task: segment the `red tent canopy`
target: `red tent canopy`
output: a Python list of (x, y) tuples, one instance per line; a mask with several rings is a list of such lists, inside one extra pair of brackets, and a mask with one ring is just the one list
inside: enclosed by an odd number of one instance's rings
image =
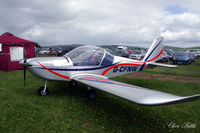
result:
[(20, 60), (23, 59), (23, 52), (25, 49), (26, 57), (27, 58), (31, 58), (35, 57), (35, 42), (30, 41), (19, 38), (8, 32), (6, 32), (0, 36), (0, 70), (4, 70), (6, 71), (10, 70), (23, 69), (23, 68), (19, 63)]
[(12, 34), (8, 32), (5, 33), (0, 36), (0, 42), (3, 44), (31, 44), (35, 45), (35, 42), (30, 41), (26, 40), (20, 38), (15, 36)]

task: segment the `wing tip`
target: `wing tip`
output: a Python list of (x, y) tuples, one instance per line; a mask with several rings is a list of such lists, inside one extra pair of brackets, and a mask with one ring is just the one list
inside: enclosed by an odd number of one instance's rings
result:
[(170, 99), (169, 97), (168, 101), (166, 98), (165, 100), (161, 99), (161, 101), (155, 101), (155, 99), (151, 100), (153, 99), (146, 99), (141, 101), (135, 102), (138, 104), (148, 106), (154, 106), (165, 105), (169, 105), (179, 103), (194, 101), (195, 100), (200, 99), (200, 94), (196, 94), (198, 95), (187, 96), (183, 97), (174, 95), (171, 95), (177, 98), (175, 98)]

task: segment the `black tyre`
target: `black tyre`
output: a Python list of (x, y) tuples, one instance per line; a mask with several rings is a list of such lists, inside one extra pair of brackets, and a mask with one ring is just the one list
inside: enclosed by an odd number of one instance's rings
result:
[(91, 99), (95, 99), (97, 95), (96, 96), (96, 91), (94, 90), (89, 90), (87, 93), (88, 98)]
[(38, 90), (38, 95), (43, 96), (45, 96), (49, 94), (49, 91), (47, 87), (45, 92), (44, 89), (44, 87), (40, 87)]

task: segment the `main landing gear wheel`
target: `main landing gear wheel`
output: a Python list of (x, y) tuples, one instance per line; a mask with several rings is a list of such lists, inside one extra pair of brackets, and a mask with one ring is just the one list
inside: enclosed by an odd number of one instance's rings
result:
[(44, 87), (40, 87), (38, 90), (38, 94), (41, 96), (47, 96), (45, 95), (49, 94), (49, 92), (48, 88), (45, 89)]
[(45, 96), (50, 93), (49, 92), (49, 91), (47, 87), (47, 79), (45, 82), (45, 86), (39, 88), (38, 90), (38, 94), (41, 96)]
[(90, 87), (88, 85), (88, 90), (87, 95), (89, 99), (95, 99), (97, 95), (95, 90), (94, 90)]

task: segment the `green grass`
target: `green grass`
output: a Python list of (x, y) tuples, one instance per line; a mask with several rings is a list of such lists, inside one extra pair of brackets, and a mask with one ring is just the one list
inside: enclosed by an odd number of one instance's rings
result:
[[(44, 84), (44, 80), (39, 79), (28, 72), (27, 77), (26, 88), (23, 87), (23, 71), (14, 71), (10, 72), (0, 72), (0, 133), (40, 132), (73, 132), (75, 133), (80, 132), (84, 133), (91, 132), (95, 132), (100, 133), (104, 132), (115, 133), (148, 132), (200, 132), (200, 100), (191, 102), (172, 105), (160, 106), (141, 106), (101, 91), (97, 90), (98, 96), (95, 100), (89, 100), (86, 96), (87, 89), (85, 85), (80, 84), (75, 88), (68, 87), (68, 83), (64, 82), (53, 81), (49, 82), (48, 87), (50, 91), (50, 95), (45, 97), (41, 97), (37, 95), (37, 89)], [(200, 93), (200, 83), (187, 83), (155, 80), (133, 79), (122, 77), (116, 77), (115, 80), (148, 88), (154, 89), (179, 95), (190, 95)], [(186, 122), (195, 123), (197, 127), (193, 129), (183, 128), (173, 129), (168, 127), (169, 122), (173, 122), (182, 126)]]
[[(153, 69), (147, 69), (142, 72), (154, 73), (161, 74), (176, 75), (184, 76), (195, 77), (200, 77), (200, 58), (198, 58), (195, 62), (189, 65), (176, 65), (181, 69), (173, 68), (160, 67), (156, 67)], [(171, 65), (171, 62), (170, 63)]]

